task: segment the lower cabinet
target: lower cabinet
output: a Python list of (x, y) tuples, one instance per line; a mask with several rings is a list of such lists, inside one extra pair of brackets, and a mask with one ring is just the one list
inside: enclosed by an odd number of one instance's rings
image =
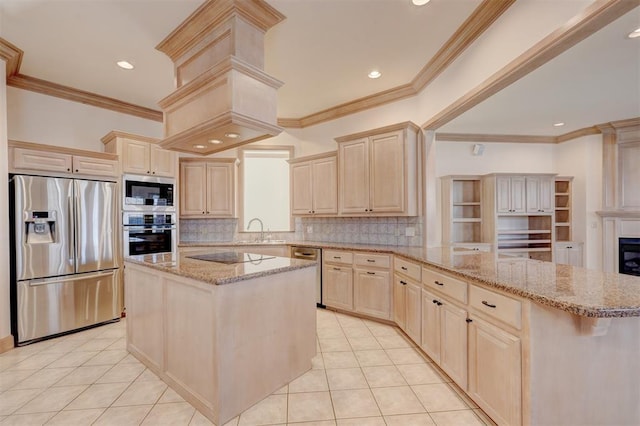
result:
[(578, 242), (556, 242), (555, 247), (555, 263), (560, 264), (565, 264), (569, 265), (583, 267), (583, 244)]
[(447, 299), (423, 289), (422, 294), (422, 340), (421, 347), (461, 388), (466, 389), (467, 381), (467, 311), (453, 304)]
[(323, 267), (322, 281), (323, 285), (323, 300), (326, 306), (347, 310), (353, 310), (353, 270), (351, 267), (326, 264)]
[(394, 300), (393, 301), (394, 312), (393, 317), (395, 323), (415, 342), (419, 345), (421, 340), (422, 320), (421, 311), (422, 313), (421, 302), (421, 286), (413, 281), (400, 275), (396, 274), (394, 278), (393, 291)]
[(521, 342), (519, 338), (475, 316), (471, 316), (469, 327), (469, 376), (468, 393), (481, 408), (498, 424), (508, 424), (512, 425), (521, 424), (522, 420), (521, 406)]
[(355, 296), (354, 303), (354, 307), (356, 312), (382, 319), (391, 319), (392, 303), (392, 295), (390, 277), (390, 273), (386, 271), (370, 269), (364, 269), (356, 268), (354, 272), (354, 292)]

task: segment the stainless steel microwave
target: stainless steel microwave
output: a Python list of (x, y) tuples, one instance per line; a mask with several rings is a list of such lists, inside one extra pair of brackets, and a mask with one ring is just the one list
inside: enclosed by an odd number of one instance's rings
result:
[(123, 210), (129, 211), (175, 212), (174, 200), (175, 188), (175, 179), (171, 178), (131, 175), (123, 175)]

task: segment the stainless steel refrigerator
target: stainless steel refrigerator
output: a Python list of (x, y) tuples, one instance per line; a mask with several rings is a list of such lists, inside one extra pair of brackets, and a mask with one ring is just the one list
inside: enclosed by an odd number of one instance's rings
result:
[(10, 180), (13, 225), (12, 238), (14, 247), (12, 267), (12, 325), (17, 344), (24, 344), (38, 339), (113, 320), (120, 317), (120, 292), (118, 268), (118, 190), (116, 182), (108, 182), (61, 178), (15, 175)]

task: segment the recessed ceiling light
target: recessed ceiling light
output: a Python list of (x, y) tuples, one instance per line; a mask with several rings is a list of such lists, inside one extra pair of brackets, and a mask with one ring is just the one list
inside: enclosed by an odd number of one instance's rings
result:
[(557, 122), (552, 125), (556, 127), (561, 127), (565, 125), (565, 123), (563, 122)]
[(375, 70), (369, 72), (368, 77), (372, 79), (376, 79), (380, 77), (381, 77), (381, 73), (379, 71)]
[(628, 34), (628, 38), (636, 38), (640, 37), (640, 28), (639, 28)]
[(220, 144), (223, 142), (220, 140), (216, 139), (212, 139), (208, 141), (211, 144)]
[(192, 148), (200, 149), (204, 149), (205, 147), (205, 145), (197, 144), (192, 146), (194, 147)]
[(240, 135), (237, 133), (230, 132), (225, 134), (226, 137), (234, 139), (239, 137)]
[(122, 60), (117, 62), (117, 65), (123, 69), (127, 70), (131, 70), (134, 69), (134, 65), (127, 61)]
[(428, 3), (431, 0), (412, 0), (412, 3), (417, 6), (422, 6)]

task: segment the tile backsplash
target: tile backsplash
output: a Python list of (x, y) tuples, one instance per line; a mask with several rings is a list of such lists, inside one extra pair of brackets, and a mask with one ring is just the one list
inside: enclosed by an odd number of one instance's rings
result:
[[(305, 217), (297, 217), (295, 221), (295, 232), (270, 232), (272, 240), (334, 242), (365, 244), (371, 244), (413, 246), (420, 246), (422, 242), (422, 217), (323, 218)], [(237, 233), (237, 219), (181, 219), (180, 224), (180, 242), (184, 243), (197, 242), (229, 242), (255, 239), (259, 233)], [(413, 228), (414, 236), (406, 236), (407, 228)]]

